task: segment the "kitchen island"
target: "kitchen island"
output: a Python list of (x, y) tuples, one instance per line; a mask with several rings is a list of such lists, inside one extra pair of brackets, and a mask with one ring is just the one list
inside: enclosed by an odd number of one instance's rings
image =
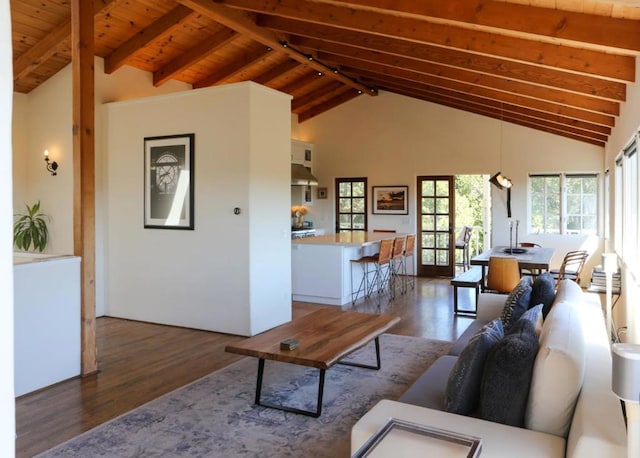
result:
[[(377, 253), (381, 240), (394, 238), (405, 234), (369, 232), (356, 231), (340, 233), (292, 240), (292, 297), (294, 301), (311, 302), (339, 306), (350, 304), (352, 299), (351, 260)], [(354, 266), (353, 273), (353, 284), (357, 287), (362, 277), (362, 271), (358, 266)]]

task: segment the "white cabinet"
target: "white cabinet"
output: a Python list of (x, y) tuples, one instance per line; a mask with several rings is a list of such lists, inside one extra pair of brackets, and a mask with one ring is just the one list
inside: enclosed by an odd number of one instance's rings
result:
[[(304, 142), (297, 140), (292, 140), (291, 155), (292, 164), (302, 164), (311, 172), (313, 172), (313, 153), (314, 145), (310, 143)], [(292, 205), (313, 205), (313, 192), (314, 188), (310, 186), (292, 186), (291, 193), (291, 197)]]

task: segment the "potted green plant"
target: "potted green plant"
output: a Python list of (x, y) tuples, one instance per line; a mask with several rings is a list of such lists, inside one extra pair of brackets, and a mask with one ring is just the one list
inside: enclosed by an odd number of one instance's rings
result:
[(17, 248), (28, 252), (32, 245), (34, 250), (37, 249), (40, 253), (45, 249), (48, 242), (49, 234), (47, 225), (50, 219), (48, 215), (40, 213), (40, 201), (31, 206), (25, 204), (28, 213), (14, 215), (16, 219), (14, 223), (14, 243)]

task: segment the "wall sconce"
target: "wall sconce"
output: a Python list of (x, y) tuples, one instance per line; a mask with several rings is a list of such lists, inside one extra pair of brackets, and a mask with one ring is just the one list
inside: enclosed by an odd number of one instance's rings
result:
[(56, 169), (57, 171), (58, 165), (56, 161), (50, 161), (49, 157), (49, 153), (47, 149), (44, 152), (44, 159), (46, 163), (46, 170), (50, 172), (52, 176), (56, 176), (57, 174)]

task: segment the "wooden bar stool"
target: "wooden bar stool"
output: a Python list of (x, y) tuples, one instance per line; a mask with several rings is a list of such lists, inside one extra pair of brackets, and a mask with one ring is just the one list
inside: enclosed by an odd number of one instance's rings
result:
[(399, 283), (401, 295), (405, 293), (405, 286), (403, 277), (400, 276), (405, 275), (403, 259), (405, 247), (406, 236), (394, 238), (393, 243), (392, 257), (390, 263), (391, 272), (390, 287), (395, 293), (396, 285), (397, 280)]
[[(403, 254), (403, 269), (405, 277), (405, 292), (410, 285), (413, 290), (415, 287), (415, 273), (413, 265), (413, 259), (415, 248), (415, 233), (407, 235), (404, 249)], [(408, 270), (407, 265), (409, 260), (411, 263), (411, 276), (408, 275)]]

